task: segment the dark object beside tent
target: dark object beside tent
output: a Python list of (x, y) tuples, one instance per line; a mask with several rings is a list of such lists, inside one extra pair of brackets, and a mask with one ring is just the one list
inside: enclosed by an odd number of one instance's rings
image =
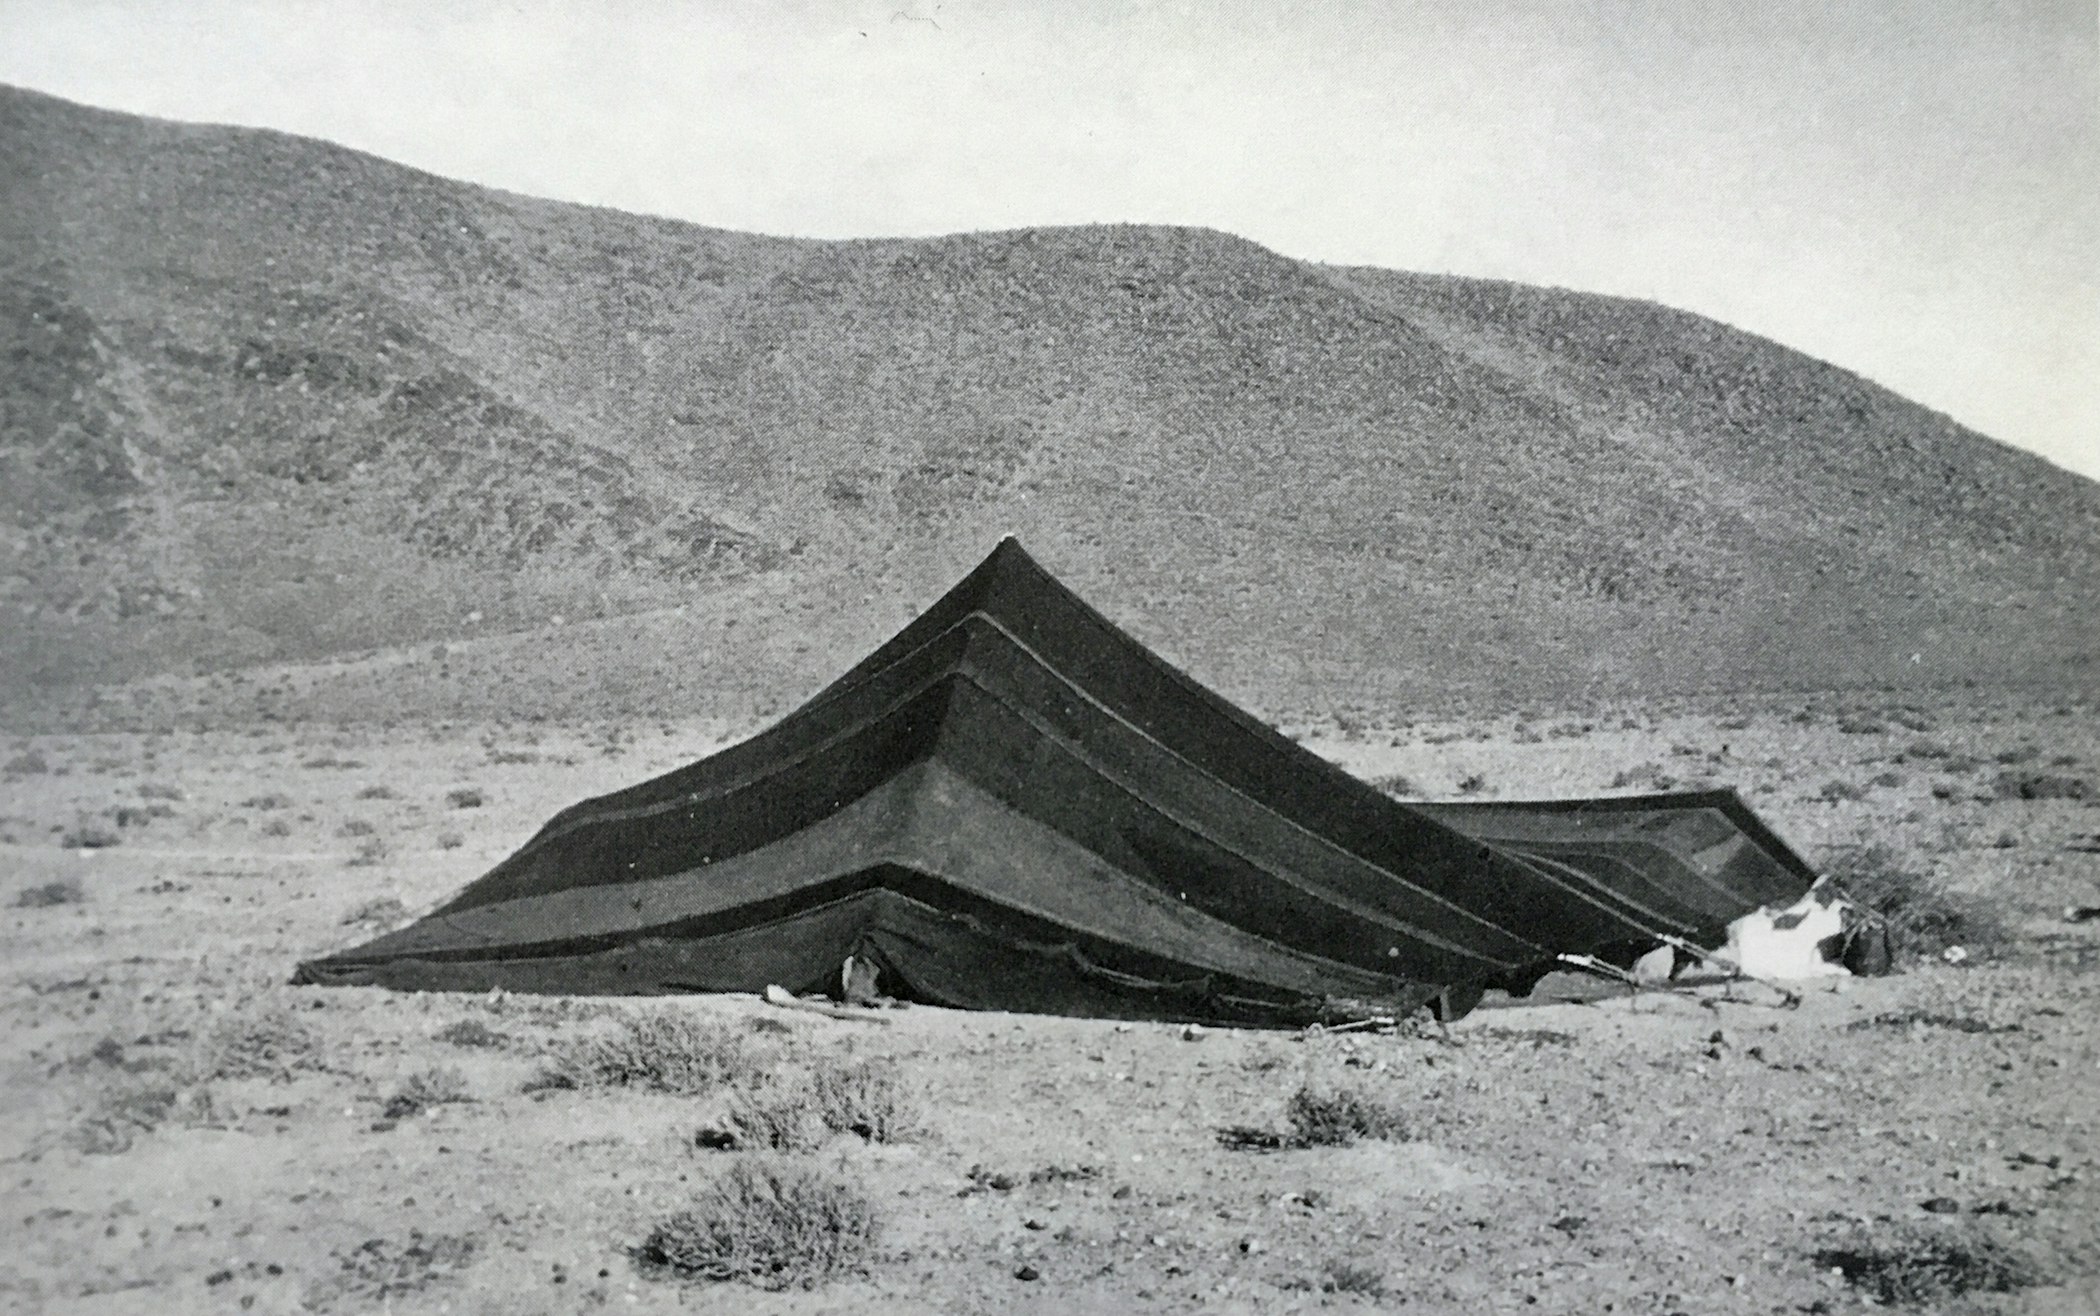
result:
[(1386, 797), (1205, 690), (1078, 600), (1009, 539), (926, 613), (807, 704), (756, 737), (668, 775), (564, 810), (514, 855), (417, 924), (299, 968), (298, 981), (408, 988), (596, 993), (834, 989), (847, 956), (876, 964), (884, 992), (935, 1005), (1100, 1016), (1277, 1024), (1431, 1003), (1461, 1013), (1489, 986), (1524, 993), (1563, 951), (1594, 953), (1672, 933), (1715, 940), (1735, 916), (1803, 893), (1814, 878), (1736, 803), (1736, 836), (1658, 843), (1666, 825), (1612, 844), (1608, 862), (1503, 833), (1552, 827), (1477, 807), (1452, 819)]

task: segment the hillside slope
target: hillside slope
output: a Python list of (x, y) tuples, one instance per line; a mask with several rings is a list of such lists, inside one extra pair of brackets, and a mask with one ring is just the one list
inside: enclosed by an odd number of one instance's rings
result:
[[(1307, 265), (1215, 231), (1117, 226), (837, 243), (758, 237), (502, 194), (279, 133), (166, 124), (0, 90), (0, 655), (0, 700), (48, 704), (89, 683), (361, 659), (267, 677), (322, 711), (634, 711), (706, 700), (794, 698), (845, 666), (1011, 531), (1090, 599), (1205, 678), (1264, 707), (1495, 694), (2099, 678), (2100, 486), (1982, 437), (1846, 372), (1706, 319), (1644, 303), (1474, 280)], [(256, 697), (252, 673), (190, 683), (233, 712)]]

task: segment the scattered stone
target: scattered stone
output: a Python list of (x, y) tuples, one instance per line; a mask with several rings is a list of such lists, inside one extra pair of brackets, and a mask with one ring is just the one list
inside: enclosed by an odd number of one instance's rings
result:
[(1033, 1265), (1023, 1264), (1013, 1272), (1016, 1279), (1025, 1282), (1033, 1282), (1040, 1278), (1040, 1273)]
[(1929, 1199), (1921, 1204), (1924, 1211), (1936, 1214), (1957, 1214), (1961, 1211), (1960, 1202), (1950, 1197), (1940, 1196)]

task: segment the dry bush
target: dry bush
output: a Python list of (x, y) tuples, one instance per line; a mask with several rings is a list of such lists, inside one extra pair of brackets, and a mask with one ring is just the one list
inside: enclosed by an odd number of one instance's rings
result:
[(269, 820), (260, 830), (264, 836), (275, 838), (282, 838), (290, 836), (293, 830), (289, 821), (281, 818)]
[(1385, 1275), (1376, 1268), (1350, 1261), (1330, 1261), (1323, 1267), (1320, 1290), (1327, 1293), (1343, 1293), (1374, 1298), (1383, 1297), (1386, 1292)]
[(1887, 846), (1867, 846), (1839, 850), (1824, 868), (1839, 892), (1886, 923), (1895, 956), (1932, 956), (1959, 944), (1972, 952), (2001, 948), (2012, 942), (2012, 931), (1996, 908), (1986, 901), (1949, 890), (1943, 883), (1898, 864)]
[(2084, 800), (2094, 795), (2092, 784), (2083, 778), (2059, 774), (2007, 772), (2000, 773), (1993, 785), (1998, 799), (2043, 800), (2057, 799)]
[(37, 749), (29, 749), (8, 760), (4, 766), (0, 766), (0, 773), (13, 777), (48, 774), (51, 769), (48, 761)]
[(571, 1041), (558, 1046), (529, 1086), (534, 1089), (582, 1089), (625, 1086), (678, 1094), (702, 1094), (733, 1083), (755, 1087), (762, 1081), (763, 1064), (743, 1035), (721, 1025), (668, 1012), (631, 1016), (613, 1034)]
[(1407, 1142), (1414, 1134), (1400, 1106), (1349, 1086), (1322, 1090), (1307, 1085), (1295, 1092), (1286, 1104), (1287, 1133), (1257, 1126), (1237, 1125), (1222, 1127), (1215, 1132), (1220, 1145), (1231, 1150), (1262, 1151), (1299, 1150), (1314, 1147), (1352, 1145), (1363, 1138)]
[(92, 1154), (117, 1154), (129, 1150), (138, 1138), (170, 1123), (190, 1128), (213, 1123), (218, 1115), (208, 1087), (187, 1086), (165, 1079), (142, 1083), (123, 1083), (101, 1090), (90, 1103), (81, 1121), (73, 1131), (73, 1141), (80, 1150)]
[(284, 794), (273, 792), (248, 798), (242, 802), (242, 807), (250, 808), (262, 811), (273, 811), (288, 808), (291, 802)]
[(1401, 799), (1422, 799), (1422, 793), (1417, 785), (1403, 774), (1393, 773), (1368, 779), (1368, 784), (1386, 794)]
[(392, 800), (397, 798), (396, 792), (391, 788), (382, 784), (376, 784), (362, 789), (357, 793), (356, 798), (360, 800)]
[(1884, 1305), (1920, 1305), (1975, 1292), (2008, 1293), (2041, 1283), (2043, 1279), (2032, 1259), (2013, 1251), (1983, 1233), (1972, 1230), (1941, 1232), (1912, 1227), (1881, 1240), (1866, 1234), (1843, 1245), (1821, 1249), (1814, 1254), (1817, 1265), (1841, 1272), (1846, 1281)]
[(693, 1206), (658, 1223), (634, 1253), (644, 1265), (676, 1275), (714, 1280), (736, 1280), (771, 1289), (812, 1286), (832, 1278), (861, 1270), (872, 1257), (879, 1235), (879, 1218), (872, 1202), (858, 1187), (815, 1168), (789, 1160), (744, 1158), (703, 1190)]
[(390, 852), (388, 845), (381, 837), (371, 836), (360, 842), (354, 853), (346, 862), (349, 867), (369, 867), (378, 865), (386, 859)]
[(338, 829), (337, 835), (344, 838), (361, 837), (373, 835), (377, 829), (373, 823), (365, 819), (353, 818), (342, 823)]
[[(785, 1087), (771, 1090), (742, 1090), (733, 1099), (724, 1117), (726, 1144), (741, 1150), (766, 1151), (809, 1151), (821, 1145), (830, 1132), (820, 1115), (814, 1094), (806, 1089)], [(709, 1140), (704, 1137), (698, 1139), (704, 1146)]]
[(484, 793), (477, 788), (463, 787), (448, 791), (445, 798), (448, 805), (455, 809), (466, 809), (482, 807), (486, 801)]
[(443, 1067), (423, 1070), (411, 1074), (385, 1103), (382, 1113), (386, 1119), (399, 1119), (411, 1117), (438, 1105), (466, 1103), (471, 1101), (464, 1074), (456, 1068)]
[(1659, 791), (1668, 791), (1677, 784), (1677, 779), (1665, 771), (1659, 763), (1647, 762), (1622, 771), (1615, 775), (1610, 784), (1610, 788), (1615, 790), (1637, 788)]
[(1840, 780), (1827, 781), (1818, 791), (1815, 797), (1827, 803), (1854, 802), (1864, 799), (1866, 794), (1865, 789), (1857, 785)]
[(116, 828), (100, 818), (81, 814), (61, 835), (61, 847), (67, 849), (99, 849), (115, 847), (122, 841)]
[(158, 801), (181, 801), (186, 798), (184, 792), (178, 788), (170, 785), (149, 782), (141, 784), (137, 789), (141, 798)]
[(869, 1142), (889, 1143), (907, 1136), (915, 1122), (905, 1088), (894, 1066), (882, 1061), (863, 1061), (855, 1063), (822, 1063), (811, 1074), (811, 1090), (821, 1122), (829, 1130), (854, 1134)]
[(85, 891), (80, 879), (74, 875), (66, 875), (48, 882), (27, 888), (19, 893), (14, 903), (19, 908), (41, 908), (83, 903), (85, 899)]
[(499, 1048), (507, 1045), (511, 1039), (508, 1035), (492, 1029), (477, 1019), (466, 1019), (447, 1026), (434, 1035), (437, 1040), (456, 1046), (474, 1048)]
[(203, 1037), (195, 1063), (199, 1074), (214, 1079), (265, 1078), (285, 1080), (298, 1070), (320, 1068), (318, 1040), (301, 1020), (281, 1008), (237, 1012), (217, 1020)]
[(1392, 1141), (1408, 1141), (1413, 1135), (1404, 1113), (1395, 1104), (1351, 1087), (1321, 1090), (1305, 1086), (1294, 1093), (1286, 1107), (1286, 1118), (1291, 1127), (1293, 1142), (1299, 1146), (1348, 1146), (1363, 1138)]
[(398, 898), (389, 896), (373, 899), (347, 913), (340, 921), (341, 925), (348, 926), (367, 924), (381, 926), (390, 925), (403, 919), (407, 912), (405, 905)]

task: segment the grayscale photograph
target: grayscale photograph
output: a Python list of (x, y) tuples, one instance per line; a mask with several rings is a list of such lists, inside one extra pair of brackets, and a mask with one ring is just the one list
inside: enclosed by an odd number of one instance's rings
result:
[(0, 1310), (39, 1313), (1427, 1314), (2100, 1316), (2100, 5), (2080, 0), (0, 0), (0, 1222)]

